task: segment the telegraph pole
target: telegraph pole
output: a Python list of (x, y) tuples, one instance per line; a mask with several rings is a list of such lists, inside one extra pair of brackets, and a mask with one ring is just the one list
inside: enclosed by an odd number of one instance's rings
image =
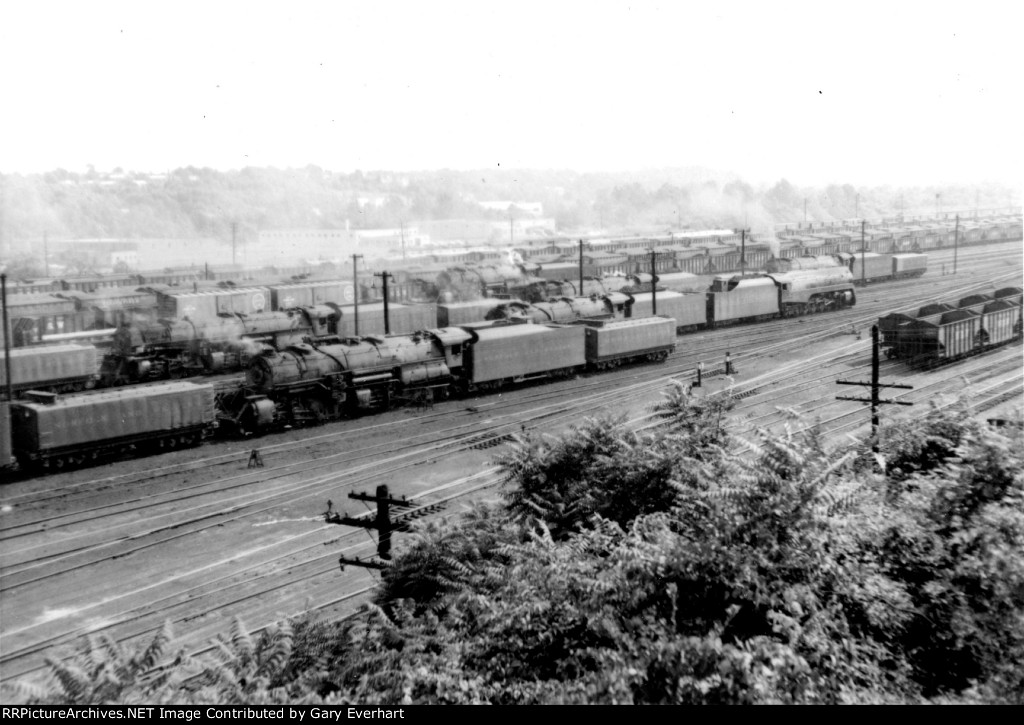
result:
[(328, 500), (328, 509), (323, 514), (326, 522), (332, 524), (354, 526), (378, 531), (378, 556), (382, 561), (351, 559), (343, 556), (338, 559), (342, 570), (348, 564), (380, 570), (390, 566), (391, 554), (391, 532), (408, 530), (410, 522), (414, 519), (440, 510), (444, 504), (435, 504), (404, 513), (392, 520), (390, 514), (391, 507), (410, 509), (416, 505), (404, 498), (397, 499), (390, 496), (386, 485), (379, 485), (374, 496), (359, 492), (349, 493), (349, 498), (378, 504), (376, 515), (373, 519), (352, 517), (334, 512), (332, 502)]
[(2, 317), (5, 359), (4, 363), (5, 367), (5, 377), (6, 399), (9, 402), (13, 400), (13, 386), (11, 368), (10, 340), (11, 332), (9, 326), (7, 302), (7, 294), (6, 285), (7, 277), (6, 273), (0, 273), (0, 303), (2, 303)]
[(652, 299), (652, 315), (657, 315), (656, 288), (655, 279), (656, 281), (656, 250), (652, 247), (651, 253)]
[(957, 213), (956, 219), (954, 237), (954, 266), (953, 273), (955, 276), (957, 269), (958, 240), (959, 216)]
[(354, 300), (354, 335), (359, 336), (358, 313), (358, 307), (360, 292), (356, 269), (357, 259), (362, 257), (364, 255), (354, 254), (352, 255), (353, 265)]
[(861, 228), (862, 236), (861, 254), (862, 256), (862, 285), (866, 285), (865, 255), (865, 230), (866, 222), (862, 220)]
[(741, 277), (745, 276), (745, 238), (746, 230), (745, 228), (741, 230), (741, 254), (740, 261)]
[(384, 315), (385, 335), (390, 334), (389, 318), (388, 279), (393, 278), (387, 271), (383, 271), (380, 273), (374, 273), (374, 276), (382, 278), (382, 287), (384, 310)]
[(584, 270), (583, 247), (583, 241), (581, 238), (578, 243), (579, 245), (579, 294), (581, 297), (584, 293)]
[(872, 420), (872, 449), (875, 454), (879, 452), (877, 433), (879, 423), (878, 406), (884, 404), (894, 404), (912, 407), (913, 403), (901, 401), (880, 399), (879, 394), (881, 388), (913, 389), (913, 386), (900, 384), (883, 384), (879, 382), (879, 328), (875, 324), (872, 328), (872, 378), (870, 383), (853, 381), (837, 380), (836, 383), (840, 385), (853, 385), (871, 387), (871, 395), (870, 399), (836, 396), (836, 400), (842, 400), (867, 403), (871, 404)]

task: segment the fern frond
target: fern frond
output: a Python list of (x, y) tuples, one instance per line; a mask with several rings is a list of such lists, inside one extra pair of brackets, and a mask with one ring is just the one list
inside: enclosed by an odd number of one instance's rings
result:
[(138, 661), (140, 667), (146, 670), (151, 669), (157, 665), (162, 657), (166, 648), (173, 640), (173, 632), (170, 620), (165, 620), (164, 624), (144, 651)]

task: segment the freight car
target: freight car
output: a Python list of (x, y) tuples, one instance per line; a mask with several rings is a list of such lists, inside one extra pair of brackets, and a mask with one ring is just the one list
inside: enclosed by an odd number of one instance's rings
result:
[(175, 382), (127, 389), (66, 396), (32, 392), (30, 400), (16, 401), (10, 404), (11, 447), (20, 466), (30, 469), (57, 470), (96, 461), (109, 456), (140, 452), (153, 452), (197, 445), (212, 432), (215, 422), (212, 386), (181, 382)]
[[(391, 302), (387, 306), (387, 318), (385, 318), (385, 304), (381, 302), (359, 303), (358, 308), (353, 305), (344, 305), (339, 307), (343, 324), (339, 329), (339, 336), (406, 334), (429, 328), (435, 327), (438, 313), (436, 303), (410, 304), (399, 304)], [(355, 323), (358, 315), (358, 329)]]
[(917, 253), (892, 254), (867, 252), (857, 253), (841, 253), (837, 256), (850, 270), (855, 284), (860, 285), (922, 276), (927, 270), (928, 259), (926, 254)]
[(914, 317), (894, 313), (881, 318), (879, 322), (887, 357), (901, 359), (916, 367), (931, 367), (948, 363), (1009, 343), (1022, 336), (1021, 288), (1003, 288), (991, 295), (977, 294), (961, 299), (955, 306), (947, 304), (926, 306)]

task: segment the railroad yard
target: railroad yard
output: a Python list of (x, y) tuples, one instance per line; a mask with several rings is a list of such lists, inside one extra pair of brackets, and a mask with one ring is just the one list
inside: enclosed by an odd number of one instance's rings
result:
[[(865, 436), (871, 427), (868, 406), (835, 397), (866, 394), (866, 389), (840, 387), (835, 381), (871, 379), (871, 326), (888, 313), (1021, 284), (1024, 265), (1019, 241), (960, 250), (956, 275), (952, 275), (953, 250), (931, 251), (929, 272), (921, 278), (883, 283), (858, 289), (857, 305), (822, 314), (683, 334), (667, 360), (419, 407), (404, 407), (365, 417), (18, 481), (0, 489), (0, 681), (41, 675), (47, 657), (59, 656), (83, 636), (103, 633), (121, 642), (148, 636), (169, 620), (182, 645), (197, 653), (236, 616), (252, 631), (309, 610), (323, 617), (345, 617), (365, 603), (379, 575), (361, 567), (338, 568), (338, 556), (371, 558), (376, 551), (373, 531), (324, 523), (329, 500), (335, 511), (372, 516), (371, 507), (348, 496), (386, 483), (392, 495), (407, 498), (427, 516), (455, 516), (473, 501), (500, 496), (500, 473), (492, 461), (499, 446), (516, 434), (556, 434), (586, 417), (621, 414), (637, 427), (652, 424), (647, 412), (675, 380), (692, 383), (697, 362), (704, 362), (705, 379), (694, 395), (735, 395), (729, 426), (749, 439), (760, 429), (796, 425), (788, 411), (800, 413), (800, 425), (818, 425), (832, 441)], [(886, 390), (882, 396), (914, 403), (913, 407), (884, 406), (881, 418), (921, 415), (931, 405), (948, 405), (965, 395), (980, 418), (1019, 416), (1024, 404), (1024, 358), (1019, 341), (988, 353), (929, 370), (913, 369), (900, 360), (882, 360), (881, 381), (914, 386), (912, 390)], [(738, 370), (732, 377), (720, 374), (727, 351)]]

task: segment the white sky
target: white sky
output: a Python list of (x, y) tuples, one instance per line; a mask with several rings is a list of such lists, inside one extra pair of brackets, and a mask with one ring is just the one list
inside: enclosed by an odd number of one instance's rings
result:
[(1019, 1), (760, 2), (440, 1), (143, 2), (0, 0), (0, 172), (34, 173), (60, 167), (159, 171), (190, 165), (227, 169), (255, 166), (296, 167), (314, 164), (330, 170), (544, 168), (609, 171), (698, 165), (735, 172), (752, 182), (788, 178), (792, 183), (918, 184), (1023, 180)]

